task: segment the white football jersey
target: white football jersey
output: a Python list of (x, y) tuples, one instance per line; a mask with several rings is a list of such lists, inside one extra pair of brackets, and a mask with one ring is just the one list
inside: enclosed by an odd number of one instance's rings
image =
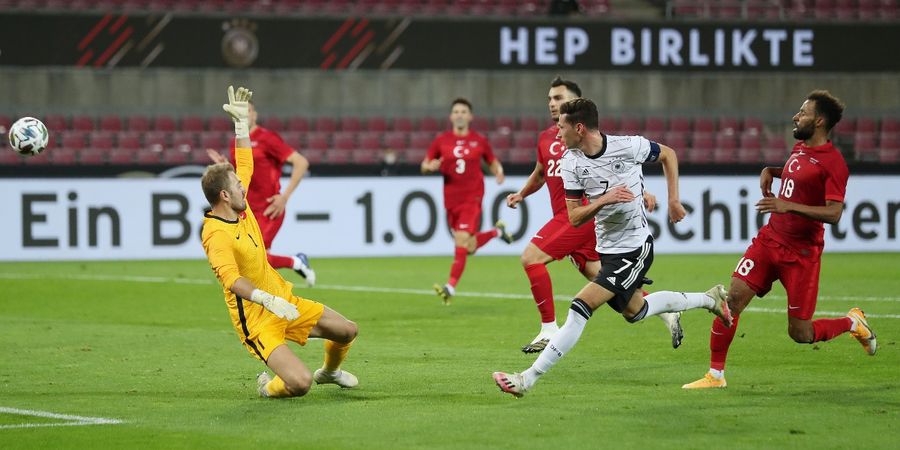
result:
[(570, 147), (561, 159), (561, 173), (567, 198), (583, 195), (592, 200), (604, 194), (610, 188), (622, 185), (627, 186), (636, 197), (630, 202), (606, 205), (599, 210), (595, 217), (596, 250), (602, 254), (613, 254), (630, 252), (641, 247), (650, 234), (643, 202), (643, 180), (642, 163), (656, 160), (659, 155), (659, 145), (641, 136), (616, 136), (604, 135), (604, 147), (598, 155), (589, 158), (579, 149)]

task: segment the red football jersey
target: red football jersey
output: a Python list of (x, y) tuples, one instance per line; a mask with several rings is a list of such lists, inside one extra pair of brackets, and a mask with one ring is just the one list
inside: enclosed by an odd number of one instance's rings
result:
[(552, 210), (554, 215), (567, 214), (565, 191), (560, 173), (560, 159), (566, 150), (566, 145), (560, 140), (556, 138), (559, 130), (557, 125), (553, 125), (540, 134), (537, 147), (537, 160), (543, 167), (544, 172), (543, 174), (545, 182), (549, 192)]
[[(257, 126), (250, 134), (251, 145), (253, 152), (254, 169), (247, 195), (248, 204), (255, 216), (262, 216), (263, 212), (268, 205), (267, 199), (276, 194), (280, 193), (280, 180), (282, 173), (282, 169), (287, 159), (295, 150), (286, 144), (276, 132)], [(233, 165), (235, 160), (235, 139), (231, 139), (231, 160)]]
[[(780, 191), (778, 197), (791, 202), (812, 206), (824, 206), (827, 200), (844, 202), (849, 172), (844, 159), (839, 150), (829, 140), (826, 144), (816, 147), (807, 147), (801, 141), (796, 144), (783, 168)], [(772, 214), (768, 224), (776, 239), (783, 244), (793, 248), (816, 247), (824, 247), (824, 223), (791, 213), (785, 214)]]
[(441, 158), (440, 170), (444, 179), (444, 202), (445, 208), (449, 209), (461, 204), (470, 203), (481, 204), (484, 191), (484, 177), (481, 166), (482, 159), (489, 165), (496, 160), (488, 140), (482, 135), (473, 131), (464, 136), (458, 136), (452, 131), (446, 131), (437, 136), (428, 149), (427, 158), (432, 159)]

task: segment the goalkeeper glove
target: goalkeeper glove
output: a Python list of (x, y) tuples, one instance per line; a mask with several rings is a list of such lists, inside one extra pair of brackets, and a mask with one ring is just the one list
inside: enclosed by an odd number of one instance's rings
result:
[(293, 321), (299, 317), (299, 313), (295, 305), (282, 298), (258, 289), (254, 289), (251, 296), (250, 300), (255, 303), (259, 304), (278, 317), (289, 321)]
[(230, 115), (235, 124), (235, 132), (236, 138), (249, 138), (249, 101), (252, 95), (252, 91), (240, 86), (236, 93), (233, 86), (229, 86), (227, 91), (228, 95), (228, 103), (223, 105), (223, 109)]

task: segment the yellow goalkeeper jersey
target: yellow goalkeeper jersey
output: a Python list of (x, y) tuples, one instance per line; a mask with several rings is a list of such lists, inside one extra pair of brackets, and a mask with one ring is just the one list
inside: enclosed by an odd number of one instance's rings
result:
[[(252, 211), (249, 207), (234, 222), (206, 213), (203, 223), (201, 239), (211, 267), (222, 286), (225, 299), (233, 324), (238, 332), (246, 331), (246, 325), (258, 322), (266, 310), (261, 305), (248, 301), (240, 301), (230, 289), (237, 279), (241, 277), (249, 279), (255, 287), (285, 299), (291, 299), (293, 285), (282, 277), (268, 262), (261, 232)], [(251, 148), (238, 148), (235, 153), (236, 173), (244, 187), (248, 190), (253, 170), (253, 157)]]

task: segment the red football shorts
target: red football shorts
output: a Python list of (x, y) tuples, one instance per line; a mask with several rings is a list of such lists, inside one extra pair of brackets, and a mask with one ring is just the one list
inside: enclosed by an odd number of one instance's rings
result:
[(470, 234), (474, 234), (480, 230), (480, 225), (481, 205), (477, 203), (468, 203), (455, 206), (447, 210), (448, 223), (451, 230), (455, 231), (466, 232)]
[(573, 262), (581, 271), (585, 265), (588, 261), (599, 261), (600, 257), (596, 250), (596, 238), (593, 220), (576, 227), (572, 226), (568, 219), (567, 215), (556, 215), (545, 224), (531, 240), (532, 243), (555, 260), (570, 256)]
[[(261, 213), (257, 215), (254, 211), (254, 214), (260, 227), (261, 233), (263, 237), (264, 245), (267, 250), (271, 248), (271, 244), (281, 227), (285, 218), (286, 214), (282, 214), (274, 219), (270, 219)], [(264, 211), (264, 207), (263, 209), (260, 211)]]
[(807, 256), (797, 250), (784, 246), (766, 235), (768, 228), (764, 228), (753, 240), (735, 269), (733, 277), (743, 280), (761, 298), (769, 292), (775, 280), (780, 280), (786, 291), (788, 299), (788, 316), (807, 321), (812, 318), (816, 308), (821, 262), (821, 249), (810, 249)]

